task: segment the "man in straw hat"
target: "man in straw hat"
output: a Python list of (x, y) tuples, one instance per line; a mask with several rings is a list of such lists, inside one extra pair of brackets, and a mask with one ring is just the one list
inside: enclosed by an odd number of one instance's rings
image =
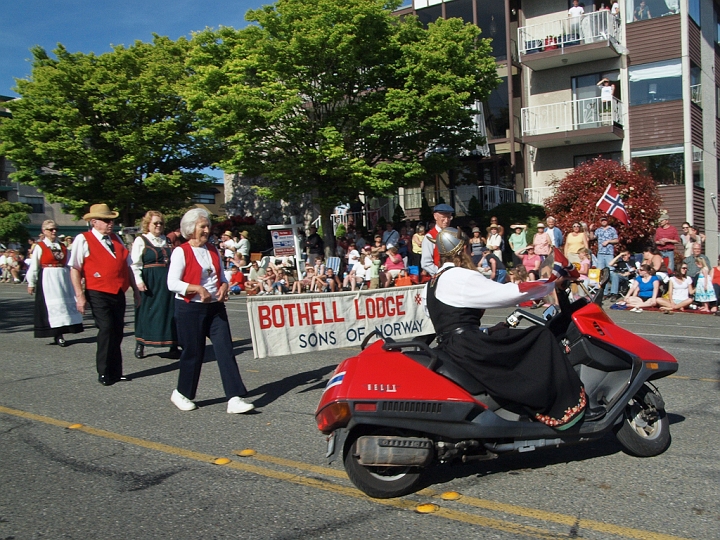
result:
[(236, 244), (237, 254), (242, 260), (241, 264), (246, 265), (249, 263), (250, 257), (250, 248), (249, 233), (246, 229), (240, 233), (240, 240)]
[[(96, 362), (99, 382), (105, 387), (125, 379), (123, 375), (121, 345), (123, 334), (126, 303), (125, 294), (128, 288), (132, 287), (135, 294), (135, 301), (139, 306), (140, 298), (130, 267), (131, 261), (129, 252), (117, 235), (113, 234), (114, 220), (120, 215), (104, 204), (93, 204), (89, 212), (82, 217), (90, 223), (91, 230), (78, 235), (74, 241), (70, 260), (71, 278), (75, 292), (78, 311), (83, 314), (88, 303), (91, 307), (94, 320), (98, 328)], [(82, 278), (85, 278), (85, 292), (82, 287)]]
[(661, 256), (668, 259), (667, 266), (669, 268), (674, 269), (674, 252), (676, 244), (681, 244), (681, 240), (677, 229), (669, 223), (669, 216), (667, 212), (662, 212), (659, 218), (659, 226), (656, 230), (654, 240), (657, 248), (660, 252)]

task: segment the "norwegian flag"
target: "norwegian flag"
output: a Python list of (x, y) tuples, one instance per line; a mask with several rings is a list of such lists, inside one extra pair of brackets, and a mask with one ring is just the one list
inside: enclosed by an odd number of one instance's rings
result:
[(597, 203), (596, 206), (601, 210), (617, 219), (626, 225), (629, 225), (630, 221), (626, 210), (618, 192), (612, 185), (608, 185), (604, 193)]

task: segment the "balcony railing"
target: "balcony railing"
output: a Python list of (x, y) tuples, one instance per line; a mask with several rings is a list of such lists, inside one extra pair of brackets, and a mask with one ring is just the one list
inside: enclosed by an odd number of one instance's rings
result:
[(523, 108), (521, 114), (522, 128), (522, 136), (533, 136), (615, 125), (624, 125), (623, 118), (623, 106), (622, 102), (613, 97), (611, 101), (602, 101), (600, 97), (596, 97), (532, 107)]
[(569, 17), (565, 14), (559, 15), (557, 19), (542, 23), (518, 28), (518, 47), (521, 55), (542, 51), (561, 49), (576, 45), (612, 40), (620, 44), (621, 38), (621, 27), (619, 19), (606, 10), (584, 14), (579, 17)]
[(524, 189), (523, 197), (525, 202), (531, 204), (544, 205), (544, 201), (555, 194), (555, 189), (551, 187), (541, 187), (539, 188), (528, 188)]
[(691, 92), (691, 101), (700, 107), (702, 107), (702, 99), (701, 84), (700, 84), (690, 86)]

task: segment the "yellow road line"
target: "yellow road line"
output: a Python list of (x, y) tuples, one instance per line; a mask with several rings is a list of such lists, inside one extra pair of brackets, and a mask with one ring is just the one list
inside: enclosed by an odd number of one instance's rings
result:
[[(679, 537), (627, 527), (623, 527), (588, 519), (578, 519), (572, 516), (467, 496), (463, 496), (457, 503), (477, 508), (569, 526), (640, 540), (685, 540)], [(92, 435), (206, 463), (212, 464), (218, 456), (203, 453), (107, 431), (80, 424), (76, 424), (11, 408), (0, 406), (1, 413), (65, 428), (71, 428)], [(407, 499), (372, 499), (353, 487), (336, 484), (323, 480), (265, 468), (249, 463), (243, 457), (243, 461), (232, 460), (223, 466), (258, 475), (356, 498), (383, 505), (413, 511), (417, 503)], [(557, 535), (546, 530), (487, 517), (462, 512), (441, 506), (435, 515), (452, 520), (536, 538), (555, 539)], [(256, 453), (251, 459), (341, 479), (347, 479), (346, 472), (288, 459)], [(438, 493), (431, 489), (422, 489), (415, 494), (422, 496), (437, 497)]]

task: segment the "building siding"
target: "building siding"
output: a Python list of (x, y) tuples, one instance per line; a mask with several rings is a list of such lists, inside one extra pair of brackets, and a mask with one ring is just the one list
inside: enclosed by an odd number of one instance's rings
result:
[(626, 26), (627, 42), (629, 53), (629, 65), (637, 65), (681, 57), (681, 22), (680, 15), (674, 15), (655, 19), (635, 22)]
[(699, 28), (691, 21), (689, 21), (688, 26), (689, 54), (691, 61), (695, 63), (697, 66), (701, 66), (701, 33)]
[(691, 130), (692, 136), (691, 138), (693, 145), (703, 149), (703, 126), (702, 109), (694, 104), (690, 104), (691, 114)]
[(636, 149), (660, 146), (683, 144), (683, 101), (672, 101), (633, 106), (629, 107), (630, 140), (631, 148)]
[(662, 201), (661, 208), (667, 211), (670, 217), (670, 223), (681, 230), (681, 224), (686, 221), (685, 196), (685, 185), (674, 185), (672, 186), (659, 186), (658, 188)]

